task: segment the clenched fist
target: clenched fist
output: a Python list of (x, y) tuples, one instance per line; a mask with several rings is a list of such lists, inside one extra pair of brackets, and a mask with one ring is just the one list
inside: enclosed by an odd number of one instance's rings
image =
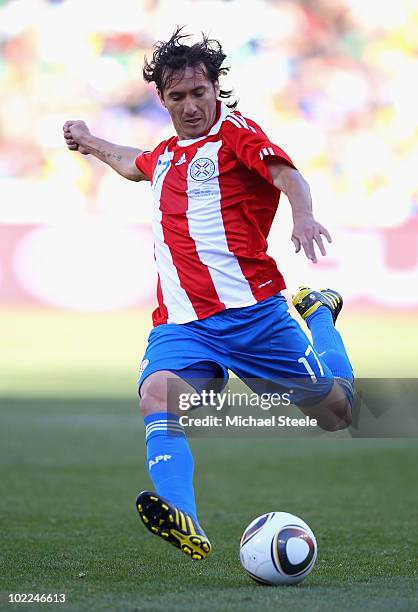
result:
[(63, 129), (64, 136), (68, 149), (73, 151), (77, 151), (84, 155), (86, 155), (90, 153), (89, 149), (85, 146), (87, 139), (91, 134), (84, 121), (80, 120), (70, 120), (65, 122)]

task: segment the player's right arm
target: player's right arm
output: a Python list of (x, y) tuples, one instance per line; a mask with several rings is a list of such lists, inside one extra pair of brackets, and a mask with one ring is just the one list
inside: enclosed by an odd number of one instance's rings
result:
[(69, 150), (76, 151), (84, 155), (91, 154), (108, 165), (123, 177), (133, 181), (150, 180), (137, 167), (135, 163), (136, 158), (143, 152), (138, 148), (117, 145), (96, 137), (92, 135), (84, 121), (78, 120), (69, 120), (63, 125), (64, 138)]

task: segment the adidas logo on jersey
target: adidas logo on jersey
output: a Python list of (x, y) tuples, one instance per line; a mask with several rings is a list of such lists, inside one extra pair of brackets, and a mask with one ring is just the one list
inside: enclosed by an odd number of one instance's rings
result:
[(185, 153), (183, 153), (179, 160), (175, 163), (176, 166), (180, 165), (186, 162), (186, 157)]

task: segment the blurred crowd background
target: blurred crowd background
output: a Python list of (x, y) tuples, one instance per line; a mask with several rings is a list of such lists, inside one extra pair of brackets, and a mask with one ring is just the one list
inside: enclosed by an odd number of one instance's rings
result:
[(186, 31), (196, 35), (203, 31), (222, 42), (231, 71), (223, 85), (234, 88), (241, 112), (259, 122), (270, 137), (290, 154), (311, 185), (317, 218), (335, 235), (328, 258), (315, 267), (292, 253), (288, 207), (283, 201), (270, 237), (270, 252), (277, 258), (291, 288), (300, 282), (332, 283), (334, 278), (345, 292), (349, 304), (377, 304), (399, 308), (418, 308), (418, 3), (414, 0), (387, 2), (353, 0), (120, 0), (116, 3), (93, 0), (0, 0), (0, 300), (5, 305), (28, 303), (91, 311), (153, 303), (155, 295), (151, 232), (152, 204), (149, 185), (130, 183), (93, 158), (66, 150), (61, 128), (66, 119), (84, 119), (94, 134), (117, 143), (150, 149), (173, 131), (153, 88), (142, 81), (143, 56), (151, 56), (154, 42), (167, 39), (176, 25), (186, 25)]

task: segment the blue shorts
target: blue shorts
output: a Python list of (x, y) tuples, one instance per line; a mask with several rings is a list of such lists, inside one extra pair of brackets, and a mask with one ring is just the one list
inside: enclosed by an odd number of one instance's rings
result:
[(194, 385), (193, 379), (214, 379), (212, 387), (218, 391), (225, 386), (228, 380), (228, 369), (234, 373), (256, 393), (292, 390), (295, 403), (308, 404), (316, 402), (327, 396), (333, 385), (333, 376), (326, 364), (322, 362), (315, 352), (310, 341), (296, 320), (290, 315), (285, 297), (279, 293), (251, 306), (227, 309), (206, 318), (183, 324), (162, 324), (154, 328), (149, 335), (147, 348), (141, 364), (138, 390), (147, 376), (157, 371), (168, 370), (185, 379), (198, 390), (202, 390), (201, 383)]

